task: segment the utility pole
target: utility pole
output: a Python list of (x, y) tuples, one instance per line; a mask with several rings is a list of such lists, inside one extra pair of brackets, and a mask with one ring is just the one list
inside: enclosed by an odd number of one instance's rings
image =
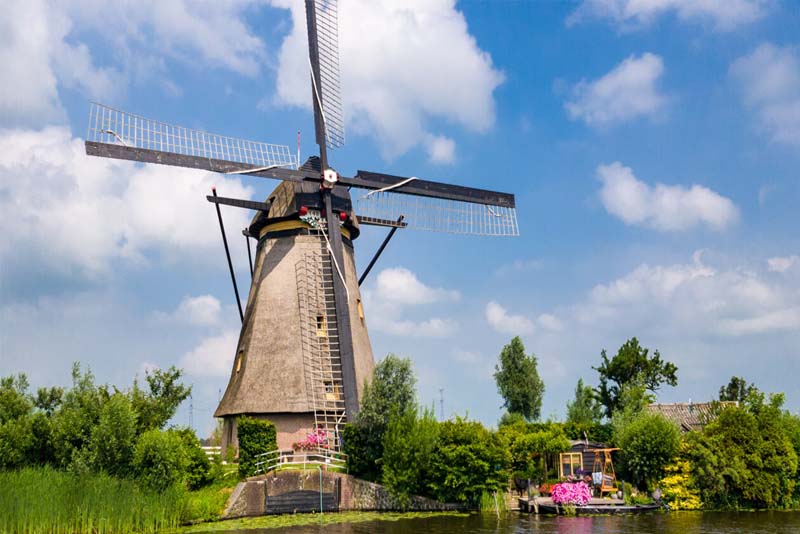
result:
[(440, 394), (440, 421), (444, 421), (444, 398), (443, 391), (444, 393), (444, 388), (439, 388)]

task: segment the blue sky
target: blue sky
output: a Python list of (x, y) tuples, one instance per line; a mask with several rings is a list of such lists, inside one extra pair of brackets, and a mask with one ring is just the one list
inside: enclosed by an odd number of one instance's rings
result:
[[(766, 391), (785, 391), (790, 410), (800, 409), (795, 377), (800, 369), (800, 176), (800, 12), (793, 2), (746, 0), (720, 2), (597, 0), (578, 2), (401, 2), (340, 0), (341, 59), (348, 141), (331, 159), (342, 174), (369, 169), (516, 193), (521, 237), (485, 238), (400, 231), (364, 286), (365, 309), (376, 358), (392, 352), (414, 359), (422, 403), (437, 402), (443, 388), (446, 414), (467, 414), (493, 425), (501, 411), (491, 372), (501, 347), (517, 333), (537, 356), (546, 387), (543, 415), (561, 418), (579, 377), (594, 385), (600, 350), (614, 352), (631, 335), (679, 366), (679, 386), (659, 392), (660, 402), (708, 400), (733, 375), (742, 375)], [(304, 156), (314, 153), (302, 5), (291, 0), (223, 2), (57, 2), (13, 0), (0, 16), (0, 208), (0, 374), (26, 372), (35, 386), (66, 382), (73, 360), (89, 365), (101, 381), (124, 385), (150, 366), (181, 365), (194, 386), (193, 423), (204, 434), (229, 373), (239, 322), (213, 210), (203, 198), (213, 184), (225, 195), (263, 199), (275, 184), (270, 181), (100, 160), (82, 154), (89, 99), (154, 118), (227, 135), (290, 145), (301, 130)], [(369, 228), (356, 243), (357, 263), (363, 269), (385, 234)], [(233, 240), (239, 282), (248, 282), (244, 242)], [(244, 227), (248, 215), (232, 209), (223, 211), (229, 230)], [(192, 422), (187, 404), (175, 419), (184, 425)]]

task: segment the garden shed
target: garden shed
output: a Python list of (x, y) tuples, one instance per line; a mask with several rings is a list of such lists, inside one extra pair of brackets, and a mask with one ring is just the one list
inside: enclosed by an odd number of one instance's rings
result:
[(559, 455), (559, 478), (563, 479), (569, 476), (581, 475), (592, 471), (595, 454), (594, 450), (607, 448), (609, 446), (603, 443), (585, 440), (570, 440), (571, 445), (570, 450)]

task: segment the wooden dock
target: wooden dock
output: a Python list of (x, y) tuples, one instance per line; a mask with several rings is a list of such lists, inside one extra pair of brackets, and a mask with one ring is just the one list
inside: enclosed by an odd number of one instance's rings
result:
[[(653, 512), (659, 510), (660, 506), (656, 504), (642, 505), (626, 505), (624, 501), (620, 499), (602, 498), (592, 498), (587, 505), (575, 506), (576, 515), (624, 514), (648, 512)], [(526, 513), (548, 514), (557, 515), (562, 514), (564, 510), (561, 505), (555, 504), (550, 497), (538, 497), (528, 498), (524, 497), (519, 499), (519, 510)]]

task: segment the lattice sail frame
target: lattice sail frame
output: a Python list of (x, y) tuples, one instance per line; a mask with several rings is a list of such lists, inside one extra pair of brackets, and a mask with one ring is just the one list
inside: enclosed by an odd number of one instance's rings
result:
[(319, 83), (322, 108), (324, 117), (326, 144), (331, 149), (342, 147), (345, 143), (345, 135), (339, 62), (338, 29), (338, 9), (337, 0), (313, 0), (316, 21), (317, 33), (316, 39), (319, 57), (320, 77)]
[(123, 146), (240, 163), (252, 165), (258, 168), (270, 168), (275, 167), (297, 169), (298, 165), (297, 157), (287, 146), (271, 144), (228, 137), (161, 122), (92, 102), (90, 106), (87, 141), (119, 145)]
[(373, 217), (378, 219), (395, 220), (402, 215), (409, 228), (455, 234), (486, 236), (519, 236), (516, 208), (490, 205), (398, 193), (391, 191), (370, 191), (362, 189), (352, 188), (351, 193), (359, 216)]

